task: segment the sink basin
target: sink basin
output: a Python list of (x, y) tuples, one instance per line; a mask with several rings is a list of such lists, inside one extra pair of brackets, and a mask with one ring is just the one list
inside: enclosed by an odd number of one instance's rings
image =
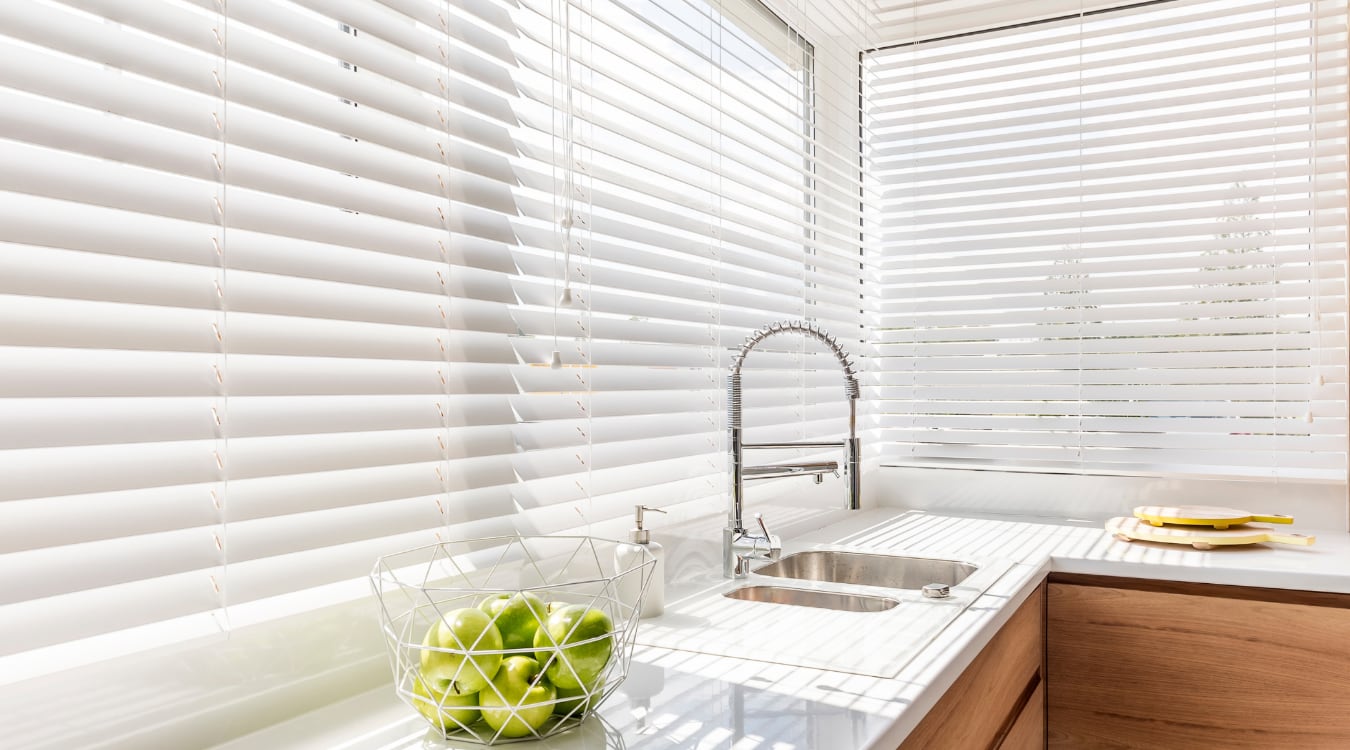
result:
[(775, 586), (760, 586), (742, 587), (723, 594), (731, 599), (801, 606), (853, 612), (882, 612), (896, 607), (899, 603), (896, 599), (873, 596), (819, 591)]
[(921, 589), (925, 584), (936, 583), (954, 586), (962, 582), (977, 570), (977, 566), (956, 561), (877, 554), (823, 550), (816, 550), (791, 554), (776, 562), (754, 571), (755, 574), (782, 578), (907, 589)]
[[(748, 579), (733, 581), (722, 579), (719, 570), (705, 570), (703, 577), (688, 583), (688, 595), (671, 598), (663, 615), (645, 620), (634, 638), (642, 645), (891, 679), (1012, 567), (1012, 562), (994, 557), (974, 563), (903, 556), (876, 549), (823, 547), (798, 549), (776, 561), (756, 562)], [(951, 586), (949, 598), (926, 598), (919, 589), (932, 582)]]

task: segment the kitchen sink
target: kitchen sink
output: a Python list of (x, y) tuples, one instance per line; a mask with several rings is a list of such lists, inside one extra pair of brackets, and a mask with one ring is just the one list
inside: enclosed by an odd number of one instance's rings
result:
[[(756, 562), (747, 579), (726, 580), (719, 570), (706, 570), (701, 578), (686, 584), (688, 594), (671, 598), (662, 616), (644, 620), (634, 639), (642, 645), (885, 678), (892, 677), (1012, 567), (1012, 562), (991, 557), (970, 562), (907, 556), (901, 552), (832, 546), (789, 550), (777, 561)], [(927, 597), (922, 588), (932, 582), (950, 587), (947, 597)]]
[(728, 598), (749, 601), (801, 606), (852, 612), (882, 612), (896, 607), (901, 602), (890, 598), (866, 595), (820, 591), (786, 587), (757, 585), (739, 588), (723, 594)]
[(978, 566), (957, 561), (866, 553), (825, 550), (814, 550), (791, 554), (778, 561), (753, 571), (757, 575), (812, 581), (875, 586), (902, 589), (919, 589), (933, 582), (955, 587), (978, 570)]

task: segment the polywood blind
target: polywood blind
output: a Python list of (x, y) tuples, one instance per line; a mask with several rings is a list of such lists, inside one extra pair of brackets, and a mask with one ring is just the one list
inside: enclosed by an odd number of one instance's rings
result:
[[(879, 324), (875, 332), (881, 381), (877, 404), (889, 464), (1137, 474), (1344, 480), (1346, 465), (1346, 4), (1339, 0), (1171, 0), (969, 34), (921, 40), (868, 53), (870, 153), (883, 194)], [(912, 7), (915, 19), (957, 3)]]
[[(590, 518), (614, 518), (631, 511), (635, 495), (659, 505), (725, 494), (724, 378), (734, 350), (752, 329), (778, 319), (810, 319), (846, 340), (862, 341), (861, 273), (856, 132), (842, 145), (814, 126), (821, 85), (845, 86), (856, 101), (856, 58), (849, 61), (850, 80), (842, 84), (816, 76), (816, 48), (754, 0), (653, 2), (593, 0), (560, 10), (528, 0), (521, 27), (525, 44), (554, 50), (550, 69), (536, 69), (521, 87), (533, 104), (520, 115), (537, 137), (524, 141), (525, 154), (561, 154), (552, 173), (523, 175), (513, 317), (521, 333), (512, 340), (523, 366), (516, 440), (529, 451), (518, 464), (522, 504), (539, 505), (588, 497)], [(748, 430), (786, 440), (846, 435), (847, 413), (840, 368), (817, 344), (780, 337), (750, 358), (746, 404)], [(572, 290), (571, 304), (556, 305), (568, 280)], [(562, 368), (542, 366), (558, 350)], [(549, 60), (543, 50), (522, 56), (531, 61)]]
[[(811, 318), (845, 338), (860, 339), (858, 229), (856, 158), (814, 136), (811, 45), (757, 5), (656, 7), (594, 3), (518, 4), (504, 0), (44, 0), (0, 5), (0, 469), (0, 658), (127, 638), (176, 639), (360, 594), (376, 556), (428, 542), (514, 531), (545, 533), (622, 515), (635, 502), (671, 502), (721, 493), (721, 375), (729, 351), (752, 327), (776, 318)], [(842, 429), (842, 385), (834, 366), (800, 345), (757, 355), (756, 426), (790, 436), (830, 435)], [(555, 313), (566, 233), (574, 301)], [(566, 202), (576, 222), (565, 234), (557, 219)], [(547, 367), (555, 336), (566, 367)]]
[(511, 286), (517, 163), (512, 5), (492, 2), (146, 1), (75, 0), (0, 4), (0, 268), (0, 441), (0, 654), (145, 626), (159, 633), (208, 632), (247, 618), (246, 604), (358, 577), (384, 552), (431, 542), (448, 526), (467, 532), (510, 529), (514, 472)]

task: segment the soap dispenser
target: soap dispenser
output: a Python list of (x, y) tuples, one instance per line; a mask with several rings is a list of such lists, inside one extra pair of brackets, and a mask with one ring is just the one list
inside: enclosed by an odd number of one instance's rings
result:
[(651, 532), (644, 527), (644, 512), (666, 513), (661, 509), (637, 504), (635, 508), (635, 527), (629, 533), (629, 543), (618, 545), (615, 550), (615, 570), (619, 573), (644, 564), (649, 553), (656, 562), (650, 573), (645, 596), (642, 596), (642, 576), (636, 573), (622, 576), (619, 581), (618, 594), (621, 601), (631, 607), (641, 597), (640, 617), (645, 618), (660, 615), (664, 610), (664, 551), (661, 544), (651, 541)]

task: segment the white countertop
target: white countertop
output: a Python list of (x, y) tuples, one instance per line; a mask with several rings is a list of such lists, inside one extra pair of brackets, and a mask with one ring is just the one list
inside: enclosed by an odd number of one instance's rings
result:
[[(599, 711), (600, 718), (550, 740), (520, 746), (564, 750), (703, 748), (895, 749), (1049, 571), (1182, 581), (1350, 593), (1350, 533), (1318, 531), (1316, 544), (1307, 548), (1273, 544), (1202, 551), (1182, 546), (1116, 541), (1102, 530), (1102, 519), (1072, 520), (1005, 516), (940, 514), (883, 508), (849, 514), (845, 519), (795, 537), (793, 541), (853, 545), (929, 557), (1009, 560), (1011, 567), (891, 679), (640, 645), (634, 652), (629, 678)], [(403, 750), (450, 747), (385, 686), (219, 746), (215, 750), (294, 748), (301, 750)], [(698, 578), (672, 582), (671, 598), (681, 597), (706, 582)], [(707, 554), (688, 556), (706, 566)]]

